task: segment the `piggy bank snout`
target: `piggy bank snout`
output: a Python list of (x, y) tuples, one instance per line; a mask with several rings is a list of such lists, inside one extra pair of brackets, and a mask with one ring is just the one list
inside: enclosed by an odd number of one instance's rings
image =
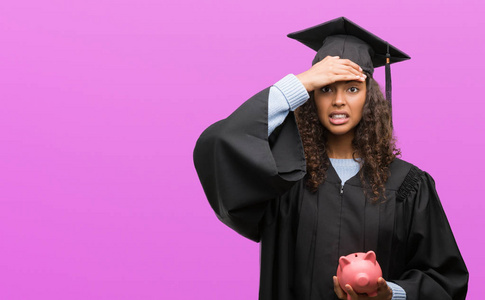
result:
[(370, 280), (369, 281), (369, 276), (365, 273), (358, 273), (356, 276), (356, 284), (359, 286), (364, 287), (368, 285)]

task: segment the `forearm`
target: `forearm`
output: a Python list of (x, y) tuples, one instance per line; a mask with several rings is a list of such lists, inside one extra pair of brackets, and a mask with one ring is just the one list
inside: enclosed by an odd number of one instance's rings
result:
[(283, 123), (289, 111), (293, 111), (309, 99), (309, 95), (305, 88), (295, 75), (289, 74), (277, 82), (270, 88), (268, 100), (268, 137), (272, 133), (274, 129)]

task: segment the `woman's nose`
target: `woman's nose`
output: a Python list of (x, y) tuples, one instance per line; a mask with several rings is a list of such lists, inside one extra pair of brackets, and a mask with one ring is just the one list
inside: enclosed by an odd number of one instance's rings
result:
[(341, 91), (337, 91), (333, 100), (333, 103), (331, 103), (335, 106), (340, 106), (345, 105), (345, 96), (343, 92)]

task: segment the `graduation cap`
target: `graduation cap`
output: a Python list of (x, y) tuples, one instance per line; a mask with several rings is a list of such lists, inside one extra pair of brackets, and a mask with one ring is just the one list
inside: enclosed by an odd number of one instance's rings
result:
[(296, 40), (313, 49), (317, 52), (312, 62), (313, 65), (322, 60), (327, 56), (338, 56), (341, 58), (349, 59), (357, 64), (366, 72), (372, 75), (375, 68), (380, 67), (385, 65), (386, 71), (386, 98), (389, 102), (392, 109), (392, 90), (391, 81), (390, 64), (410, 59), (408, 55), (380, 38), (344, 17), (340, 17), (312, 27), (291, 33), (286, 36)]

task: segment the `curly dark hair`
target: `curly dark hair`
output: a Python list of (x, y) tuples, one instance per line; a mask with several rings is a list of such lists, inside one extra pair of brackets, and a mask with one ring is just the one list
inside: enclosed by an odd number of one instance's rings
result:
[[(393, 134), (393, 129), (391, 119), (391, 109), (389, 103), (384, 97), (377, 82), (373, 79), (371, 75), (366, 73), (366, 97), (361, 120), (355, 128), (355, 134), (352, 144), (354, 150), (353, 158), (361, 164), (360, 177), (366, 197), (369, 197), (373, 202), (377, 202), (381, 195), (385, 201), (385, 183), (389, 176), (389, 164), (402, 153), (396, 146), (396, 140)], [(315, 192), (326, 179), (326, 172), (330, 164), (327, 151), (326, 129), (319, 120), (314, 99), (314, 94), (312, 90), (309, 100), (295, 111), (296, 118), (304, 148), (307, 166), (306, 185), (310, 191)], [(357, 154), (361, 159), (357, 160)], [(371, 193), (370, 198), (367, 189)]]

